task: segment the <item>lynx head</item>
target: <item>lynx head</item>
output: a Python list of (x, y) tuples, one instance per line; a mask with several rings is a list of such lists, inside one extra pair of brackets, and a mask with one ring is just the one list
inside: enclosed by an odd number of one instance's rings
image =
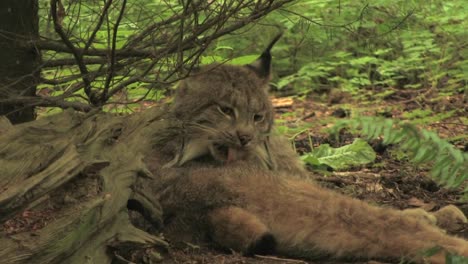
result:
[(270, 49), (280, 36), (277, 36), (259, 58), (254, 63), (242, 66), (224, 65), (208, 65), (194, 72), (192, 76), (182, 81), (177, 91), (172, 111), (178, 119), (184, 121), (186, 127), (183, 146), (180, 152), (173, 161), (171, 165), (181, 165), (190, 160), (208, 156), (211, 160), (223, 163), (227, 163), (237, 160), (257, 159), (264, 166), (270, 168), (274, 167), (268, 148), (268, 139), (273, 123), (273, 113), (272, 106), (267, 93), (270, 76), (271, 60)]

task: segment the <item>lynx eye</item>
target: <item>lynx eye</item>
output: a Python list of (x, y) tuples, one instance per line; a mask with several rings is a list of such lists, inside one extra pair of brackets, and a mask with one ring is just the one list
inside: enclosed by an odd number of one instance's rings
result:
[(254, 117), (253, 116), (255, 122), (260, 122), (264, 120), (265, 116), (262, 114), (255, 114)]
[(235, 116), (234, 115), (234, 110), (232, 108), (225, 106), (220, 106), (222, 105), (218, 106), (218, 110), (222, 113), (231, 117)]

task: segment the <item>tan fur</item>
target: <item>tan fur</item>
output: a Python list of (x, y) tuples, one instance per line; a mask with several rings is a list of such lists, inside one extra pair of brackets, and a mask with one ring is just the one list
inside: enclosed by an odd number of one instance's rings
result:
[(418, 219), (439, 227), (445, 230), (453, 232), (460, 230), (464, 224), (468, 222), (467, 218), (462, 211), (453, 205), (448, 205), (435, 212), (431, 213), (419, 208), (412, 209), (408, 209), (403, 211), (406, 215), (414, 217)]
[(407, 209), (402, 211), (405, 215), (413, 217), (421, 221), (424, 221), (428, 223), (433, 225), (437, 225), (438, 221), (436, 216), (433, 214), (428, 212), (423, 209), (419, 208), (415, 208), (411, 209)]
[[(402, 257), (421, 261), (420, 257), (425, 251), (437, 246), (468, 257), (468, 242), (462, 239), (446, 235), (445, 232), (431, 224), (397, 210), (374, 207), (366, 203), (319, 187), (305, 180), (289, 179), (288, 175), (283, 172), (268, 171), (245, 162), (239, 162), (228, 166), (212, 168), (193, 166), (184, 171), (185, 176), (161, 177), (162, 182), (170, 183), (161, 188), (159, 193), (166, 194), (159, 197), (164, 209), (171, 212), (178, 211), (177, 216), (184, 221), (174, 222), (177, 226), (172, 228), (177, 230), (182, 227), (176, 223), (189, 223), (194, 226), (191, 232), (198, 233), (198, 239), (208, 235), (218, 244), (244, 253), (254, 243), (256, 239), (270, 233), (276, 240), (276, 247), (274, 251), (282, 255), (299, 257), (312, 258), (324, 256), (362, 258), (393, 258), (398, 259)], [(174, 169), (166, 169), (160, 172), (165, 175), (174, 175)], [(431, 263), (443, 263), (443, 253), (432, 258), (441, 258)], [(177, 236), (167, 235), (171, 238), (177, 240)], [(174, 196), (166, 196), (170, 192)]]
[[(167, 142), (156, 146), (154, 155), (146, 161), (157, 178), (154, 188), (166, 216), (165, 234), (170, 240), (212, 241), (223, 247), (246, 253), (267, 253), (274, 252), (282, 255), (309, 258), (324, 257), (369, 258), (382, 258), (399, 259), (403, 257), (423, 263), (422, 254), (435, 246), (468, 257), (468, 241), (450, 236), (434, 225), (435, 221), (445, 227), (456, 219), (466, 219), (456, 207), (430, 214), (418, 209), (403, 211), (376, 207), (355, 199), (321, 188), (308, 179), (304, 169), (287, 141), (277, 137), (272, 129), (273, 113), (266, 91), (267, 78), (258, 75), (250, 68), (266, 63), (258, 63), (247, 67), (216, 65), (201, 69), (196, 75), (182, 82), (170, 114), (186, 124), (178, 132), (168, 137)], [(430, 258), (431, 263), (444, 263), (444, 251)], [(240, 144), (242, 132), (250, 137), (248, 144)], [(262, 114), (264, 119), (255, 121), (257, 114)], [(225, 109), (219, 106), (232, 108), (233, 113)]]
[[(213, 228), (211, 234), (211, 238), (216, 242), (227, 248), (235, 249), (241, 252), (248, 252), (250, 247), (262, 238), (266, 234), (268, 234), (269, 230), (267, 226), (256, 216), (240, 207), (230, 206), (219, 208), (214, 210), (208, 214), (208, 221)], [(225, 235), (229, 233), (229, 237)]]
[[(191, 160), (209, 153), (213, 159), (219, 162), (226, 162), (225, 158), (219, 152), (217, 145), (221, 144), (230, 149), (232, 154), (241, 159), (255, 159), (266, 167), (272, 168), (276, 166), (272, 161), (266, 145), (271, 131), (273, 119), (272, 107), (267, 95), (267, 81), (257, 77), (253, 71), (245, 67), (238, 67), (227, 65), (211, 65), (201, 69), (191, 77), (181, 82), (180, 86), (177, 91), (175, 102), (172, 111), (175, 117), (186, 122), (186, 130), (184, 134), (182, 147), (168, 166), (180, 166)], [(241, 135), (249, 139), (247, 144), (243, 145), (241, 141)], [(231, 113), (223, 113), (223, 108), (233, 112)], [(254, 119), (261, 116), (259, 120)]]
[(468, 222), (468, 218), (464, 215), (462, 211), (455, 206), (451, 205), (448, 206), (444, 207), (437, 211), (433, 213), (437, 220), (437, 225), (442, 228), (449, 231), (455, 231), (459, 230), (462, 226), (464, 224)]

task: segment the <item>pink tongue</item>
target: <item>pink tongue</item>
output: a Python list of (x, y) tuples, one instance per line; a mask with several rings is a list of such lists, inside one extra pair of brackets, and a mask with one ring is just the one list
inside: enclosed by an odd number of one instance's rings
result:
[(227, 158), (226, 163), (229, 163), (236, 160), (236, 150), (231, 148), (228, 148)]

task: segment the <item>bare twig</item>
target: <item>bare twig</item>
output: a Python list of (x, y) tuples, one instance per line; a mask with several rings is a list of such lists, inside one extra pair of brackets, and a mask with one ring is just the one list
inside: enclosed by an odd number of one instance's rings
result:
[(79, 102), (75, 102), (65, 101), (62, 96), (57, 97), (43, 96), (19, 96), (21, 97), (0, 98), (0, 104), (22, 104), (26, 106), (33, 106), (52, 107), (50, 106), (56, 107), (60, 107), (65, 109), (68, 108), (72, 108), (78, 111), (87, 112), (93, 109), (92, 107), (87, 104), (84, 104)]
[(117, 39), (118, 28), (122, 19), (123, 15), (125, 11), (127, 0), (123, 0), (122, 6), (120, 12), (113, 30), (112, 43), (111, 51), (110, 56), (110, 61), (108, 70), (105, 83), (104, 89), (100, 97), (100, 100), (101, 104), (106, 103), (104, 102), (108, 100), (108, 94), (110, 83), (112, 79), (114, 74), (115, 60), (116, 45)]
[(60, 37), (64, 43), (72, 53), (76, 61), (82, 75), (82, 78), (85, 85), (84, 90), (89, 99), (92, 104), (93, 100), (91, 92), (91, 81), (88, 77), (88, 72), (87, 68), (82, 59), (82, 55), (79, 52), (71, 42), (63, 30), (57, 15), (57, 0), (51, 0), (51, 13), (53, 20), (54, 24), (54, 28), (56, 32)]
[(107, 0), (105, 4), (101, 14), (97, 23), (85, 46), (83, 49), (84, 52), (86, 52), (93, 42), (97, 33), (101, 27), (105, 17), (106, 17), (108, 13), (108, 9), (109, 9), (113, 1), (114, 0)]
[(323, 27), (324, 27), (344, 28), (351, 25), (357, 22), (362, 20), (362, 18), (364, 11), (368, 8), (368, 4), (366, 4), (361, 10), (358, 17), (356, 19), (344, 24), (335, 25), (329, 24), (324, 24), (313, 20), (299, 13), (295, 12), (291, 10), (285, 9), (280, 9), (281, 12), (289, 13), (297, 16), (310, 23)]
[(76, 75), (72, 75), (57, 79), (52, 79), (40, 78), (40, 81), (45, 84), (55, 85), (59, 85), (73, 81), (78, 79), (82, 77), (81, 76), (80, 74), (74, 74)]
[[(42, 63), (42, 68), (53, 68), (63, 66), (72, 66), (77, 65), (76, 60), (74, 59), (58, 59), (54, 60), (49, 60)], [(84, 58), (83, 61), (86, 65), (99, 64), (103, 64), (107, 62), (108, 61), (104, 58)], [(116, 60), (120, 60), (125, 58), (116, 58)]]
[[(37, 41), (29, 41), (32, 45), (40, 50), (48, 50), (67, 53), (74, 53), (69, 48), (61, 43), (56, 41), (44, 40), (39, 40)], [(149, 50), (137, 50), (129, 48), (128, 49), (124, 49), (116, 51), (115, 56), (118, 58), (135, 58), (133, 57), (142, 58), (147, 58), (153, 56), (154, 52)], [(83, 55), (89, 56), (93, 56), (106, 57), (109, 53), (108, 49), (94, 49), (85, 51), (84, 49), (76, 48), (75, 46), (75, 51)]]
[(381, 34), (379, 34), (375, 37), (381, 37), (388, 34), (393, 31), (399, 28), (407, 19), (413, 15), (414, 11), (415, 10), (412, 10), (408, 12), (405, 17), (404, 17), (395, 25), (391, 28), (385, 32)]
[[(127, 48), (133, 46), (138, 43), (140, 42), (146, 37), (153, 31), (158, 28), (175, 22), (179, 20), (183, 15), (184, 14), (178, 14), (159, 22), (157, 22), (149, 26), (138, 34), (138, 35), (131, 37), (129, 41), (124, 45), (124, 48)], [(164, 42), (159, 43), (162, 44), (166, 42)]]
[(254, 254), (255, 258), (264, 259), (268, 260), (277, 261), (281, 263), (295, 263), (302, 264), (306, 264), (308, 263), (302, 260), (292, 259), (290, 259), (277, 257), (273, 256), (255, 255)]
[[(185, 1), (183, 12), (177, 8), (168, 4), (164, 17), (159, 15), (158, 21), (145, 28), (129, 38), (128, 42), (121, 49), (117, 49), (117, 32), (122, 25), (126, 8), (127, 0), (120, 1), (120, 13), (114, 25), (108, 20), (110, 12), (114, 7), (114, 0), (102, 0), (104, 5), (96, 16), (96, 21), (89, 30), (91, 36), (84, 40), (76, 39), (71, 33), (81, 29), (76, 27), (77, 22), (62, 26), (57, 19), (54, 11), (59, 0), (51, 0), (51, 11), (56, 32), (60, 36), (61, 42), (44, 39), (27, 42), (40, 50), (52, 50), (62, 54), (71, 54), (73, 58), (63, 58), (46, 61), (39, 68), (47, 68), (59, 66), (77, 66), (77, 73), (56, 80), (42, 79), (43, 83), (58, 87), (52, 88), (64, 90), (64, 94), (59, 98), (63, 99), (76, 95), (76, 91), (84, 88), (88, 101), (95, 106), (102, 106), (114, 95), (132, 83), (141, 82), (164, 85), (185, 77), (198, 62), (200, 56), (216, 38), (230, 33), (260, 18), (269, 12), (280, 7), (294, 0), (269, 0), (257, 1), (251, 0), (229, 1)], [(100, 49), (92, 47), (96, 40), (97, 32), (102, 29), (103, 23), (107, 23), (108, 36), (107, 43), (109, 48)], [(39, 99), (33, 103), (48, 106), (56, 105), (62, 107), (68, 106), (55, 97), (54, 101)], [(104, 80), (104, 88), (101, 94), (94, 94), (91, 90), (92, 83)], [(99, 64), (97, 71), (89, 72), (87, 64)], [(71, 13), (81, 12), (81, 4), (74, 4), (75, 11), (71, 10)], [(83, 44), (82, 49), (77, 45), (78, 41)], [(137, 100), (144, 100), (145, 95)], [(29, 98), (21, 98), (28, 102)], [(85, 109), (78, 107), (73, 107), (77, 109)], [(155, 66), (160, 65), (159, 70)]]

